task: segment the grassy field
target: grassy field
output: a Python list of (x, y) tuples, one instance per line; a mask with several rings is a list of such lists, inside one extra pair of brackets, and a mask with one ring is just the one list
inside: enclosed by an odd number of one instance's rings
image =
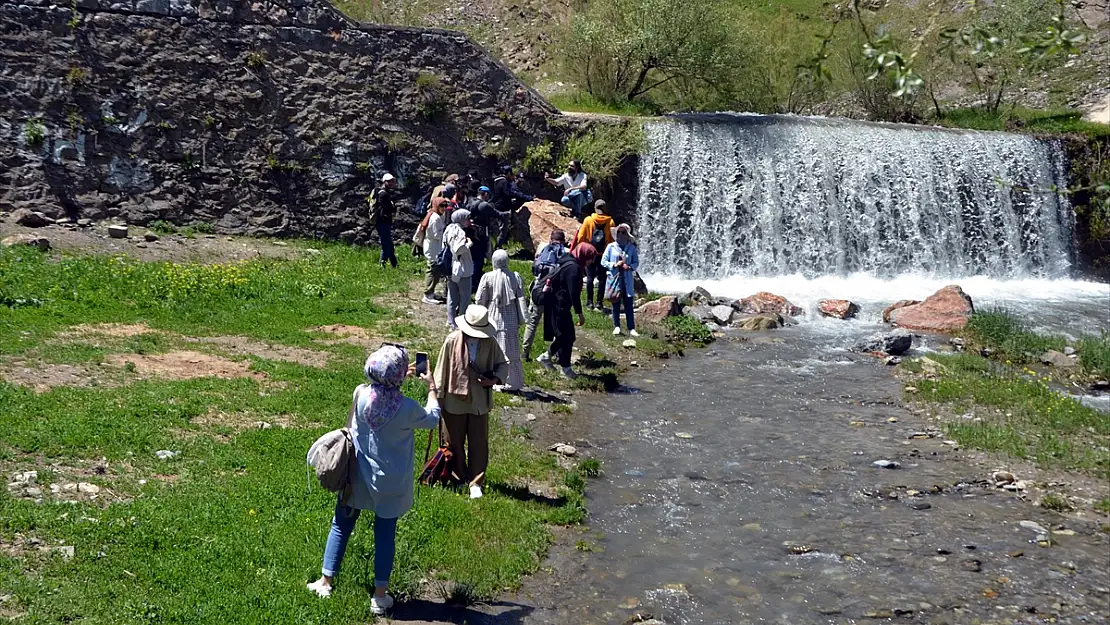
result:
[[(907, 369), (918, 374), (912, 398), (949, 406), (954, 416), (945, 423), (948, 435), (961, 444), (1031, 460), (1044, 467), (1079, 471), (1110, 480), (1110, 418), (1066, 395), (1063, 390), (1093, 379), (1105, 379), (1110, 371), (1110, 338), (1087, 336), (1072, 342), (1063, 337), (1039, 335), (1026, 329), (1018, 320), (1005, 312), (989, 311), (975, 314), (962, 335), (968, 346), (964, 353), (929, 356), (937, 365), (919, 362), (906, 362)], [(1050, 349), (1063, 350), (1071, 342), (1077, 349), (1077, 365), (1069, 371), (1039, 365), (1040, 355)], [(979, 354), (983, 348), (991, 350), (988, 358)]]
[[(303, 457), (314, 438), (342, 423), (366, 353), (387, 338), (425, 347), (442, 341), (403, 313), (405, 290), (423, 269), (407, 258), (399, 270), (379, 270), (375, 251), (337, 245), (296, 243), (298, 259), (199, 265), (137, 262), (120, 257), (71, 255), (56, 259), (32, 250), (3, 250), (0, 262), (0, 377), (21, 382), (0, 382), (0, 471), (8, 484), (24, 471), (37, 471), (36, 494), (22, 486), (0, 489), (0, 613), (26, 623), (346, 623), (371, 621), (366, 593), (371, 584), (372, 534), (364, 521), (352, 540), (336, 596), (320, 601), (303, 588), (318, 572), (335, 497), (309, 484)], [(486, 497), (476, 502), (444, 489), (418, 488), (416, 507), (400, 521), (393, 589), (400, 596), (434, 593), (440, 579), (470, 598), (492, 597), (538, 567), (550, 540), (549, 524), (573, 524), (583, 520), (582, 478), (491, 418), (492, 454)], [(540, 485), (547, 497), (525, 496), (528, 485)], [(181, 452), (169, 461), (155, 457), (158, 450)], [(407, 383), (406, 393), (421, 399), (419, 384)], [(529, 367), (532, 382), (548, 382)]]

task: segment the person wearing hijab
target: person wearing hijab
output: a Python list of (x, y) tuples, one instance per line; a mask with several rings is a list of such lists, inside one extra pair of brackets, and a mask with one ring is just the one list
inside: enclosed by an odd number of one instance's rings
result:
[(494, 337), (495, 329), (489, 321), (489, 311), (483, 305), (471, 305), (455, 321), (458, 328), (446, 337), (434, 370), (433, 383), (443, 394), (443, 421), (447, 436), (447, 443), (452, 453), (453, 473), (460, 481), (469, 483), (471, 499), (481, 498), (489, 452), (488, 435), (488, 416), (493, 404), (491, 388), (505, 382), (508, 372), (508, 361)]
[(443, 246), (443, 239), (447, 224), (445, 206), (450, 203), (445, 197), (432, 198), (426, 219), (423, 244), (423, 251), (427, 264), (425, 276), (425, 288), (423, 302), (429, 304), (442, 304), (443, 302), (437, 298), (436, 287), (441, 277), (435, 269), (435, 265)]
[(330, 597), (350, 537), (362, 510), (374, 512), (374, 568), (375, 590), (371, 600), (371, 613), (381, 616), (393, 606), (393, 600), (387, 593), (394, 560), (397, 519), (412, 507), (414, 475), (414, 434), (416, 429), (432, 429), (438, 426), (441, 412), (437, 397), (437, 390), (427, 373), (419, 378), (429, 384), (427, 404), (423, 407), (401, 393), (401, 385), (411, 370), (406, 352), (397, 346), (385, 345), (369, 356), (364, 365), (364, 373), (369, 383), (355, 388), (350, 427), (357, 464), (350, 496), (345, 506), (341, 494), (338, 498), (324, 553), (321, 578), (306, 587), (321, 597)]
[(475, 302), (489, 310), (489, 320), (495, 330), (495, 338), (509, 362), (508, 376), (501, 390), (515, 391), (522, 389), (524, 382), (523, 364), (521, 357), (519, 328), (526, 323), (523, 284), (519, 274), (509, 271), (509, 256), (505, 250), (497, 250), (492, 257), (493, 270), (483, 275), (476, 293)]
[(620, 288), (620, 298), (612, 304), (612, 315), (614, 326), (613, 335), (621, 335), (620, 312), (623, 305), (625, 312), (629, 334), (634, 337), (640, 336), (636, 330), (633, 306), (634, 286), (634, 272), (638, 269), (639, 263), (638, 250), (629, 225), (621, 224), (615, 230), (615, 240), (606, 247), (601, 263), (608, 271), (610, 281), (616, 281)]
[(548, 350), (536, 360), (549, 370), (555, 368), (552, 360), (554, 356), (564, 376), (573, 379), (577, 375), (571, 367), (571, 355), (576, 336), (572, 311), (577, 313), (579, 327), (585, 324), (581, 303), (581, 292), (585, 268), (596, 260), (597, 251), (588, 245), (580, 245), (558, 259), (556, 266), (548, 273), (544, 310), (544, 339), (551, 341)]
[(470, 212), (464, 209), (455, 209), (451, 215), (451, 223), (444, 232), (443, 245), (450, 249), (452, 256), (452, 268), (448, 281), (447, 300), (448, 326), (453, 330), (457, 330), (456, 318), (465, 311), (471, 300), (474, 265), (471, 254), (472, 241), (465, 230), (471, 227)]

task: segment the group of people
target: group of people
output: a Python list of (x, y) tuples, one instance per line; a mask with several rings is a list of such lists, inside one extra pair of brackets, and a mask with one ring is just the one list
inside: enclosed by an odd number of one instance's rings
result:
[[(553, 231), (548, 242), (538, 250), (532, 265), (534, 280), (527, 290), (519, 274), (510, 271), (508, 253), (501, 248), (507, 240), (511, 211), (532, 197), (519, 191), (511, 169), (505, 168), (489, 188), (472, 175), (450, 176), (429, 195), (427, 212), (414, 239), (414, 251), (420, 251), (428, 262), (424, 302), (442, 304), (435, 291), (439, 280), (447, 281), (448, 332), (432, 372), (417, 375), (428, 388), (424, 407), (400, 392), (404, 379), (418, 374), (403, 345), (384, 344), (366, 359), (363, 370), (367, 383), (355, 388), (349, 424), (356, 462), (350, 493), (338, 497), (324, 552), (320, 578), (306, 586), (321, 597), (330, 597), (350, 536), (363, 509), (374, 512), (374, 589), (370, 612), (383, 615), (394, 606), (387, 589), (394, 562), (397, 520), (413, 506), (415, 430), (438, 429), (441, 442), (450, 449), (451, 475), (475, 500), (482, 497), (489, 457), (488, 424), (493, 389), (510, 390), (523, 388), (523, 361), (529, 357), (542, 320), (543, 340), (551, 342), (536, 360), (551, 370), (557, 365), (566, 377), (576, 376), (570, 364), (576, 326), (585, 325), (580, 292), (585, 282), (588, 308), (602, 311), (605, 300), (612, 301), (613, 334), (620, 335), (623, 309), (629, 334), (638, 337), (632, 306), (638, 252), (629, 225), (615, 225), (602, 199), (594, 203), (594, 209), (570, 239), (562, 229)], [(382, 239), (381, 264), (397, 265), (392, 239), (394, 177), (386, 173), (372, 200), (372, 220)], [(580, 166), (573, 162), (567, 176), (548, 180), (564, 186), (564, 203), (580, 216), (589, 198)], [(483, 270), (487, 254), (493, 263), (490, 272)], [(522, 350), (519, 328), (526, 325)]]

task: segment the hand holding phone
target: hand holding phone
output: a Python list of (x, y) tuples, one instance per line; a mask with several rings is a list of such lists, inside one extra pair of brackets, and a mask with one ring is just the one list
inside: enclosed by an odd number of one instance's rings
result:
[(416, 355), (415, 368), (415, 372), (417, 376), (428, 374), (428, 354), (423, 352), (417, 352)]

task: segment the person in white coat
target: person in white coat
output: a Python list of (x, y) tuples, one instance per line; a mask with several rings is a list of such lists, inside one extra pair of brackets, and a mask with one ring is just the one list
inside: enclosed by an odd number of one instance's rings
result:
[(436, 272), (435, 264), (442, 250), (444, 233), (447, 227), (447, 221), (444, 215), (444, 205), (448, 201), (444, 198), (432, 198), (427, 227), (424, 232), (423, 251), (427, 264), (423, 302), (429, 304), (441, 304), (442, 302), (437, 298), (435, 290), (441, 276)]
[(450, 225), (446, 228), (442, 243), (450, 249), (452, 256), (451, 275), (448, 282), (447, 304), (448, 326), (453, 330), (457, 329), (456, 318), (465, 312), (471, 300), (474, 265), (471, 254), (472, 241), (466, 233), (466, 229), (471, 227), (471, 213), (464, 209), (459, 209), (452, 212)]

